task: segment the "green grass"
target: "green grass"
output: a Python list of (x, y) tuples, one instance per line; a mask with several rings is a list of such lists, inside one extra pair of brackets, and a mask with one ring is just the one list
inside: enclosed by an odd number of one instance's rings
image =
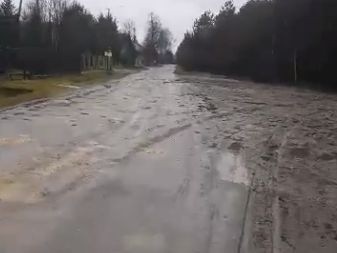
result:
[(80, 87), (87, 86), (110, 80), (111, 79), (119, 79), (124, 77), (129, 74), (133, 73), (137, 70), (122, 70), (115, 70), (112, 74), (109, 74), (104, 71), (90, 71), (79, 74), (56, 75), (45, 79), (33, 80), (9, 80), (5, 77), (0, 77), (0, 108), (11, 106), (21, 103), (37, 99), (48, 98), (61, 95), (72, 90), (70, 86), (75, 86)]

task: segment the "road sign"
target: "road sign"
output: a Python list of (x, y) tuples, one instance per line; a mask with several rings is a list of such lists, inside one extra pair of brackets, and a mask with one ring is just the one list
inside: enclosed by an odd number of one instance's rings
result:
[(108, 58), (112, 57), (112, 53), (110, 49), (109, 51), (105, 51), (104, 55), (107, 57), (110, 57)]

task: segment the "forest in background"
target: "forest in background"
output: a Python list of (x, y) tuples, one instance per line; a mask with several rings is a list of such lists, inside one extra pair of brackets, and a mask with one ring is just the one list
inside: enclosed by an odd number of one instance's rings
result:
[(82, 5), (76, 1), (56, 0), (31, 0), (25, 3), (20, 16), (20, 7), (14, 5), (12, 0), (1, 0), (0, 5), (0, 68), (2, 72), (9, 68), (24, 69), (34, 73), (44, 73), (81, 70), (81, 54), (88, 52), (97, 55), (103, 55), (107, 50), (111, 51), (114, 63), (131, 66), (135, 64), (136, 59), (140, 54), (144, 59), (144, 64), (151, 65), (157, 63), (169, 63), (173, 62), (172, 43), (173, 38), (170, 31), (162, 25), (159, 17), (152, 13), (149, 15), (147, 35), (143, 43), (139, 43), (136, 36), (136, 27), (132, 19), (119, 26), (118, 22), (113, 16), (109, 10), (104, 14), (100, 14), (97, 18)]
[(187, 70), (205, 71), (220, 74), (250, 78), (256, 81), (304, 83), (316, 84), (319, 88), (337, 89), (337, 79), (335, 74), (337, 66), (337, 0), (250, 0), (237, 11), (232, 1), (226, 1), (217, 15), (207, 10), (196, 20), (191, 31), (187, 32), (177, 51), (177, 64)]

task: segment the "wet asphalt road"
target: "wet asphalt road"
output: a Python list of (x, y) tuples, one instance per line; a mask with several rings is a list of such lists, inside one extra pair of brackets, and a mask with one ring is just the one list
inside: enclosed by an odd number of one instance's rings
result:
[[(157, 253), (161, 252), (174, 253), (225, 253), (239, 252), (245, 240), (246, 207), (251, 175), (247, 170), (240, 151), (241, 145), (233, 134), (228, 138), (218, 135), (218, 126), (214, 122), (221, 121), (226, 112), (217, 110), (196, 84), (200, 77), (194, 77), (194, 82), (175, 75), (173, 65), (147, 70), (116, 81), (84, 90), (78, 90), (67, 97), (55, 100), (35, 102), (0, 112), (0, 253), (94, 253)], [(210, 79), (210, 84), (217, 81)]]

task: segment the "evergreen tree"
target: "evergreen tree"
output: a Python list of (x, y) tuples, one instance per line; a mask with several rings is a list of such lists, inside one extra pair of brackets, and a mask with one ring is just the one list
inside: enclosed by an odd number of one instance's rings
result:
[(249, 77), (259, 81), (284, 81), (297, 83), (304, 82), (316, 83), (321, 87), (337, 89), (337, 80), (334, 69), (337, 64), (337, 0), (250, 0), (236, 12), (232, 1), (227, 1), (215, 18), (212, 13), (206, 12), (195, 22), (191, 33), (187, 33), (177, 52), (177, 63), (186, 69), (208, 71), (230, 75)]

